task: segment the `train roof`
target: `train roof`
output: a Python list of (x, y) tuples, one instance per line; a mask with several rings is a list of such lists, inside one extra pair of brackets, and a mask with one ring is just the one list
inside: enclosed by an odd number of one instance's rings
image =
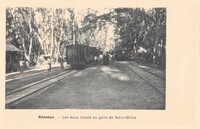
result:
[(93, 48), (97, 48), (96, 47), (92, 47), (87, 45), (80, 44), (76, 44), (78, 45), (66, 45), (65, 47), (77, 46), (81, 46)]
[(81, 44), (77, 44), (75, 45), (67, 45), (64, 47), (73, 46), (88, 46), (86, 45)]
[(10, 41), (6, 41), (6, 51), (9, 52), (20, 52), (20, 50), (9, 42)]

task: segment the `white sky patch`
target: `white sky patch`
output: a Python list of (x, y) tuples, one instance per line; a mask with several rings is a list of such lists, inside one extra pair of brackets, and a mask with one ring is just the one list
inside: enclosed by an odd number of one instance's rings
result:
[(82, 20), (83, 22), (84, 17), (88, 14), (88, 10), (89, 12), (96, 11), (97, 16), (98, 16), (108, 13), (112, 11), (112, 9), (108, 8), (90, 8), (92, 10), (89, 10), (89, 8), (75, 8), (74, 10), (75, 14), (75, 17), (78, 23), (78, 26), (81, 27), (82, 27), (81, 22)]
[[(75, 19), (80, 29), (82, 27), (82, 23), (84, 19), (84, 17), (88, 15), (88, 14), (93, 12), (98, 16), (105, 14), (106, 14), (113, 11), (115, 9), (113, 8), (102, 8), (98, 7), (94, 8), (85, 8), (81, 7), (83, 8), (72, 8), (70, 9), (74, 9), (75, 17)], [(104, 51), (108, 51), (114, 48), (115, 44), (114, 40), (115, 36), (114, 31), (115, 28), (113, 24), (108, 23), (106, 26), (110, 26), (108, 28), (106, 40), (101, 40), (104, 39), (106, 34), (104, 29), (100, 30), (102, 31), (98, 33), (95, 38), (100, 40), (95, 40), (102, 43), (99, 44), (102, 44), (104, 48)], [(65, 11), (64, 12), (63, 18), (70, 21), (70, 14), (67, 9), (69, 8), (60, 8)], [(41, 13), (35, 12), (36, 14), (35, 16), (37, 21), (42, 21), (42, 17)], [(50, 12), (50, 13), (53, 12), (52, 9), (55, 11), (58, 8), (48, 8), (46, 9), (51, 11)], [(145, 8), (143, 9), (147, 12), (150, 8)], [(140, 51), (144, 52), (145, 50), (140, 49)]]
[(110, 25), (112, 26), (109, 26), (107, 34), (106, 44), (105, 49), (105, 51), (107, 51), (111, 50), (114, 46), (115, 45), (114, 38), (114, 28), (115, 30), (114, 25)]

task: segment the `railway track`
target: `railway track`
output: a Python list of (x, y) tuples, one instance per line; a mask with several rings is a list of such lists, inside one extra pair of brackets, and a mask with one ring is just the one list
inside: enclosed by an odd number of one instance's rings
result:
[(139, 66), (132, 65), (134, 64), (129, 63), (128, 65), (128, 69), (130, 69), (132, 71), (141, 78), (147, 83), (160, 93), (165, 96), (166, 89), (165, 86), (165, 79), (153, 73), (138, 67)]
[(68, 70), (66, 71), (61, 73), (39, 81), (23, 86), (19, 88), (6, 93), (6, 107), (7, 107), (12, 104), (14, 104), (21, 100), (26, 98), (34, 94), (35, 93), (40, 91), (51, 86), (53, 84), (63, 79), (65, 79), (78, 72), (75, 70)]
[(157, 74), (145, 69), (138, 66), (132, 63), (130, 63), (130, 64), (143, 70), (151, 74), (164, 80), (165, 80), (165, 77), (162, 76)]
[[(22, 73), (21, 73), (14, 75), (8, 75), (8, 78), (6, 75), (6, 82), (8, 82), (20, 79), (22, 78), (31, 76), (39, 74), (48, 72), (46, 69), (45, 70), (35, 71), (30, 71)], [(59, 69), (57, 68), (53, 68), (52, 71)]]

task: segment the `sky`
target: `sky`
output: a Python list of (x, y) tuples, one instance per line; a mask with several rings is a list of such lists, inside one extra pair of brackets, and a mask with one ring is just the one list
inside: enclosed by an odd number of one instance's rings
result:
[[(114, 46), (114, 26), (112, 25), (110, 25), (108, 29), (107, 38), (106, 37), (106, 42), (102, 44), (105, 44), (105, 50), (108, 51)], [(79, 28), (83, 27), (82, 26), (81, 21), (83, 21), (84, 17), (85, 16), (86, 16), (88, 12), (88, 8), (74, 8), (75, 16), (75, 18), (78, 23)], [(89, 11), (89, 12), (98, 11), (96, 12), (97, 16), (108, 13), (113, 10), (110, 8), (91, 8)], [(96, 34), (96, 38), (97, 40), (101, 40), (104, 41), (101, 39), (105, 37), (105, 32), (102, 30), (97, 36)], [(42, 19), (42, 18), (41, 14), (36, 12), (36, 13), (35, 17), (37, 21), (41, 21)], [(68, 11), (64, 11), (66, 12), (64, 16), (64, 19), (70, 19), (70, 13)], [(47, 9), (51, 10), (50, 8)], [(43, 38), (45, 38), (44, 36)]]

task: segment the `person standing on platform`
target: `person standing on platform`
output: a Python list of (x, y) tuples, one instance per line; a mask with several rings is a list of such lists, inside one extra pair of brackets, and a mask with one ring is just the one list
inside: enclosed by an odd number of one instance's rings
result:
[(61, 69), (65, 69), (64, 68), (63, 62), (64, 64), (63, 57), (61, 56), (59, 56), (60, 66), (61, 64)]
[(19, 63), (20, 68), (20, 72), (23, 73), (24, 69), (24, 61), (20, 60)]
[(48, 67), (49, 65), (48, 71), (51, 71), (51, 58), (48, 58)]

